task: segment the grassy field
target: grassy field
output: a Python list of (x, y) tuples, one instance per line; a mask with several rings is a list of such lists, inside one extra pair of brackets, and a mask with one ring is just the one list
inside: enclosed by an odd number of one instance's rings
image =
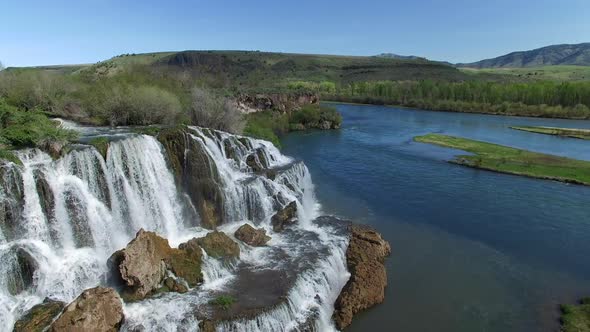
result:
[(533, 126), (511, 126), (510, 128), (512, 129), (542, 134), (551, 135), (583, 139), (590, 140), (590, 129), (583, 129), (561, 128), (555, 127)]
[(586, 332), (590, 331), (590, 299), (583, 299), (579, 305), (562, 305), (561, 308), (562, 313), (561, 320), (562, 325), (561, 332)]
[(461, 71), (467, 74), (473, 75), (490, 74), (495, 75), (510, 76), (521, 79), (530, 80), (542, 80), (565, 81), (577, 81), (590, 80), (590, 66), (556, 65), (558, 66), (549, 66), (526, 68), (486, 68), (482, 69), (468, 68), (460, 68)]
[(474, 155), (459, 155), (451, 162), (476, 168), (512, 174), (579, 184), (590, 185), (590, 162), (551, 155), (532, 152), (474, 140), (437, 134), (430, 134), (413, 138), (416, 142), (428, 143), (469, 152)]

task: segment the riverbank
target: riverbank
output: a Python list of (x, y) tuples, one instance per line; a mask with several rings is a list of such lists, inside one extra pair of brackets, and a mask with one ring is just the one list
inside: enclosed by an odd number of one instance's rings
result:
[(590, 298), (583, 298), (578, 305), (561, 305), (562, 316), (561, 316), (560, 320), (562, 324), (561, 331), (564, 332), (585, 332), (590, 331)]
[(472, 153), (472, 155), (459, 155), (450, 162), (470, 167), (499, 172), (542, 179), (554, 180), (562, 182), (586, 185), (590, 185), (590, 162), (528, 151), (490, 143), (463, 138), (437, 134), (429, 134), (414, 137), (414, 141), (442, 146)]
[(548, 135), (552, 135), (566, 137), (590, 140), (590, 130), (586, 129), (563, 128), (555, 127), (533, 126), (511, 126), (510, 128), (512, 129), (529, 132)]
[(371, 97), (357, 97), (335, 96), (331, 95), (323, 97), (327, 99), (322, 103), (332, 103), (362, 105), (366, 105), (389, 106), (393, 107), (446, 112), (512, 116), (557, 119), (585, 120), (590, 118), (590, 114), (587, 107), (583, 106), (570, 107), (539, 105), (528, 105), (521, 103), (503, 103), (499, 104), (481, 103), (476, 103), (457, 101), (442, 100), (426, 101), (416, 101), (400, 102), (387, 99)]

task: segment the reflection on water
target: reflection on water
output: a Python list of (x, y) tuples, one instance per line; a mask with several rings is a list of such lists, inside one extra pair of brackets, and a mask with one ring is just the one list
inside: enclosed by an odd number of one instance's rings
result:
[(359, 316), (349, 330), (452, 331), (521, 331), (556, 330), (558, 323), (558, 303), (575, 300), (590, 293), (590, 203), (590, 188), (489, 172), (453, 165), (446, 162), (453, 154), (453, 150), (412, 142), (412, 136), (435, 132), (481, 140), (542, 152), (590, 160), (590, 142), (510, 130), (511, 125), (537, 125), (582, 128), (590, 128), (590, 122), (565, 120), (522, 118), (421, 111), (374, 106), (336, 105), (344, 118), (343, 130), (292, 134), (284, 139), (285, 153), (303, 159), (310, 169), (324, 210), (374, 225), (391, 242), (393, 254), (388, 263), (389, 286), (385, 303)]

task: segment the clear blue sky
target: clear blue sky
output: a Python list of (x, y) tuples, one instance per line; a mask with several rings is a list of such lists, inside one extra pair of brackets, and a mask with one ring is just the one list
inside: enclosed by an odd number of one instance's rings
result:
[(253, 0), (232, 1), (218, 0), (205, 1), (151, 0), (132, 1), (122, 0), (8, 0), (0, 2), (0, 60), (6, 66), (21, 66), (55, 64), (92, 63), (123, 53), (195, 49), (234, 49), (308, 53), (371, 55), (386, 52), (424, 56), (433, 59), (455, 62), (468, 62), (496, 56), (516, 50), (525, 50), (558, 43), (590, 42), (590, 0), (411, 0), (317, 1)]

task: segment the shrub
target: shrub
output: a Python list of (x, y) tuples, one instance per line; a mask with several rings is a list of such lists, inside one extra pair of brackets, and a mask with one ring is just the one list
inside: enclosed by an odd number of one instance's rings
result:
[(203, 89), (195, 88), (192, 93), (192, 98), (190, 112), (190, 118), (192, 123), (199, 126), (217, 129), (233, 133), (241, 133), (244, 128), (245, 122), (243, 114), (238, 110), (232, 102), (225, 98), (217, 96), (208, 91)]
[(233, 304), (235, 302), (235, 298), (229, 295), (221, 295), (210, 301), (210, 304), (221, 307), (224, 310), (228, 310)]

